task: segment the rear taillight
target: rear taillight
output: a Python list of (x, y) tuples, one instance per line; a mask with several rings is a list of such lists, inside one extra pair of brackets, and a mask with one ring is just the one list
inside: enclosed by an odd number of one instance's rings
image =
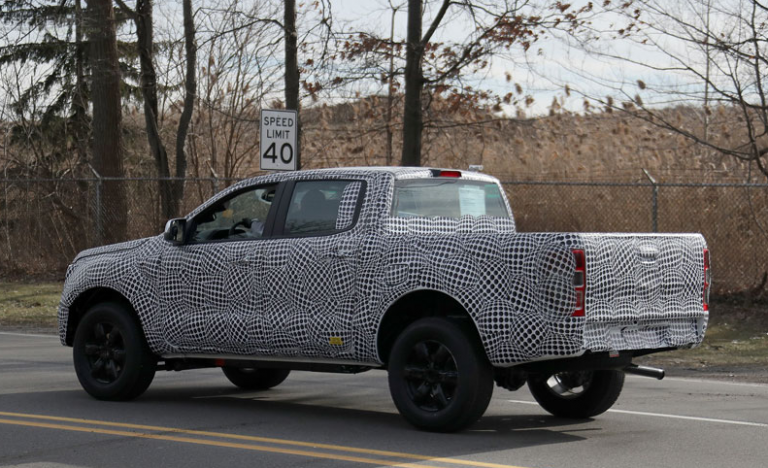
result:
[(583, 250), (573, 250), (575, 265), (573, 280), (573, 285), (575, 292), (575, 306), (572, 316), (577, 317), (581, 317), (585, 316), (585, 300), (586, 278), (586, 265), (585, 254)]
[(703, 309), (708, 312), (709, 309), (710, 294), (711, 284), (710, 255), (708, 249), (703, 249), (704, 269), (704, 275), (703, 298)]

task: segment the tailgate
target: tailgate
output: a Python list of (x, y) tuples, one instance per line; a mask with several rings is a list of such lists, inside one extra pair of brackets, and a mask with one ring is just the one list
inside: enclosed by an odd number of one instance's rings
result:
[(582, 234), (582, 238), (586, 259), (586, 274), (584, 348), (591, 351), (652, 349), (693, 346), (702, 342), (709, 312), (704, 303), (704, 252), (707, 244), (700, 234), (664, 234), (660, 235), (614, 234)]

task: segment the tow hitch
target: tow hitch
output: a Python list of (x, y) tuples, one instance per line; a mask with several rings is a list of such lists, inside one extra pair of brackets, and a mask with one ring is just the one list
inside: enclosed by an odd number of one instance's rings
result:
[(658, 380), (662, 380), (665, 376), (665, 370), (651, 367), (639, 366), (635, 364), (631, 364), (624, 369), (625, 373), (638, 375), (648, 377), (654, 378)]

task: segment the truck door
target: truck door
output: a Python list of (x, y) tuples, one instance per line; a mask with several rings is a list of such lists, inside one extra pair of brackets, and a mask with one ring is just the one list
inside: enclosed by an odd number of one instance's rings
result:
[(162, 275), (159, 282), (161, 328), (164, 339), (182, 353), (251, 353), (260, 347), (263, 311), (262, 296), (258, 289), (265, 247), (272, 230), (276, 208), (273, 204), (281, 185), (269, 184), (243, 188), (225, 196), (189, 221), (186, 243), (180, 246), (168, 245), (162, 257)]
[(360, 240), (355, 228), (366, 183), (359, 180), (308, 180), (288, 183), (275, 222), (274, 238), (267, 241), (260, 285), (265, 309), (265, 329), (271, 352), (279, 356), (294, 357), (341, 357), (354, 353), (355, 339), (355, 312), (358, 307), (358, 249)]

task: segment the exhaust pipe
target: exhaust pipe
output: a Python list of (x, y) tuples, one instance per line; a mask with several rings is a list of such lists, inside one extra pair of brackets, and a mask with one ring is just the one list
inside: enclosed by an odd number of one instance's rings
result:
[(625, 373), (648, 377), (654, 378), (658, 380), (662, 380), (665, 376), (665, 371), (662, 369), (655, 368), (643, 366), (639, 366), (635, 364), (631, 364), (624, 369)]

